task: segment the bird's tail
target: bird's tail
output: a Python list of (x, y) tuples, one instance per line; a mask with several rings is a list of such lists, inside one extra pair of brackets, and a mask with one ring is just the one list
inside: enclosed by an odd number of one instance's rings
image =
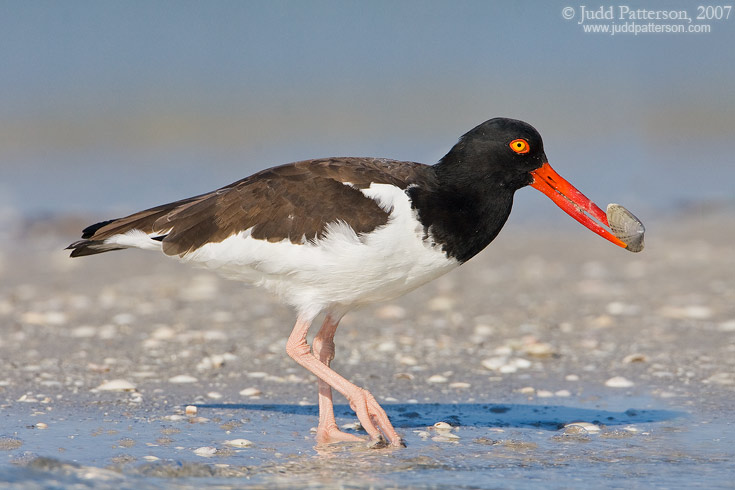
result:
[(157, 216), (151, 214), (146, 216), (147, 210), (127, 217), (104, 221), (92, 225), (82, 230), (82, 239), (69, 245), (66, 249), (71, 251), (70, 257), (77, 257), (90, 255), (133, 247), (138, 248), (155, 248), (150, 245), (163, 239), (166, 234), (155, 234), (152, 225)]
[(118, 218), (97, 223), (87, 227), (82, 232), (82, 240), (74, 242), (67, 247), (66, 250), (72, 250), (70, 256), (75, 257), (91, 255), (124, 248), (118, 246), (106, 245), (104, 239), (96, 239), (92, 237), (101, 229), (118, 221)]
[(162, 241), (169, 231), (166, 227), (167, 220), (166, 216), (174, 211), (179, 210), (199, 200), (201, 196), (163, 205), (135, 213), (129, 216), (100, 222), (85, 228), (82, 232), (82, 239), (69, 245), (66, 249), (71, 251), (70, 257), (77, 257), (91, 255), (128, 248), (160, 249)]

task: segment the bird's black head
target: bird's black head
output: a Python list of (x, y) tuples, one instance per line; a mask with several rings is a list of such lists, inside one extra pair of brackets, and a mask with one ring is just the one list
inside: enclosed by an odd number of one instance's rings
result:
[(600, 225), (609, 226), (605, 212), (554, 171), (547, 161), (541, 137), (533, 127), (522, 121), (504, 118), (494, 118), (479, 125), (462, 136), (458, 142), (439, 163), (432, 167), (437, 180), (430, 188), (414, 187), (407, 190), (426, 232), (448, 255), (462, 262), (468, 260), (493, 240), (509, 216), (515, 191), (529, 184), (546, 195), (572, 217), (594, 232), (619, 246), (627, 248), (626, 244)]
[(482, 185), (487, 189), (489, 184), (496, 188), (501, 187), (513, 191), (533, 182), (530, 172), (542, 166), (547, 160), (544, 150), (542, 138), (536, 129), (522, 121), (505, 118), (493, 118), (477, 126), (462, 136), (459, 141), (436, 166), (437, 173), (444, 182), (465, 187), (469, 185)]

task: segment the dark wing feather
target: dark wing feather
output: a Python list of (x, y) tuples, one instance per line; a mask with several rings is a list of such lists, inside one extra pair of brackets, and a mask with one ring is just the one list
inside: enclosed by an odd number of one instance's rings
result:
[(137, 229), (149, 234), (160, 233), (164, 253), (171, 255), (183, 255), (196, 249), (209, 242), (220, 242), (232, 235), (251, 228), (253, 238), (276, 242), (287, 239), (296, 244), (323, 237), (328, 223), (345, 222), (358, 234), (368, 233), (387, 222), (389, 214), (357, 189), (369, 187), (370, 183), (386, 183), (405, 189), (410, 185), (431, 186), (434, 182), (431, 167), (416, 163), (364, 158), (335, 158), (331, 159), (304, 161), (268, 169), (210, 193), (145, 210), (127, 217), (97, 224), (84, 230), (83, 240), (70, 245), (73, 257), (112, 250), (103, 246), (105, 239), (114, 235)]

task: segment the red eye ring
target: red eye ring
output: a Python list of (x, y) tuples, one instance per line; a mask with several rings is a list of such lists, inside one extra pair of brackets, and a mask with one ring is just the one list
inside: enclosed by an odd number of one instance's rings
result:
[(524, 154), (530, 152), (530, 146), (525, 139), (515, 139), (509, 143), (510, 148), (516, 153), (520, 154)]

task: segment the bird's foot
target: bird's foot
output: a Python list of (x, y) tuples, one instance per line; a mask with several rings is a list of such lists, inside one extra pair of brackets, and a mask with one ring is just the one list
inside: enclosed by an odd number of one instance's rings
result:
[(397, 443), (388, 442), (381, 434), (378, 438), (372, 439), (368, 442), (367, 447), (371, 449), (380, 449), (390, 447), (401, 447), (403, 448), (407, 447), (405, 442), (402, 439), (398, 438)]
[(318, 444), (331, 444), (343, 442), (365, 442), (365, 438), (339, 430), (335, 424), (327, 427), (318, 427), (316, 435), (316, 440)]
[(395, 430), (382, 407), (380, 406), (371, 393), (364, 389), (358, 388), (348, 396), (351, 407), (355, 411), (362, 426), (368, 433), (371, 440), (371, 444), (379, 445), (384, 435), (390, 446), (397, 447), (405, 447), (405, 444)]

